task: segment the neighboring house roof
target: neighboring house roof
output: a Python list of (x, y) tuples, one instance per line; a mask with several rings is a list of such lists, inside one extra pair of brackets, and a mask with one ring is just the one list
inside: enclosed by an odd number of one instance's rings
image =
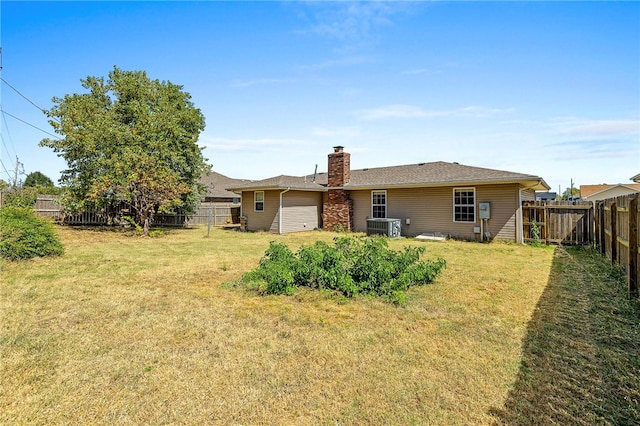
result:
[(605, 184), (600, 184), (598, 185), (581, 185), (580, 188), (580, 196), (583, 198), (588, 197), (594, 193), (598, 193), (604, 190), (606, 190), (614, 186), (615, 185)]
[(586, 199), (600, 198), (599, 196), (616, 188), (627, 189), (631, 193), (640, 191), (640, 184), (617, 184), (613, 185), (609, 184), (602, 184), (598, 185), (580, 185), (580, 194), (581, 198)]
[[(344, 189), (357, 189), (428, 187), (501, 183), (518, 183), (535, 190), (547, 190), (551, 188), (541, 177), (513, 172), (483, 168), (439, 161), (433, 162), (398, 166), (371, 168), (350, 171), (350, 181), (344, 185)], [(315, 175), (296, 177), (283, 175), (263, 180), (248, 182), (226, 188), (233, 191), (275, 189), (294, 189), (316, 191), (322, 191), (327, 190), (327, 173), (319, 173)]]
[(536, 200), (543, 201), (554, 200), (558, 197), (556, 192), (535, 192)]
[(632, 181), (640, 183), (640, 174), (638, 174), (634, 176), (629, 179), (632, 180)]
[(237, 179), (230, 178), (219, 173), (213, 171), (201, 177), (200, 182), (207, 187), (207, 197), (220, 198), (231, 198), (240, 199), (239, 195), (226, 189), (228, 187), (248, 182), (247, 180)]

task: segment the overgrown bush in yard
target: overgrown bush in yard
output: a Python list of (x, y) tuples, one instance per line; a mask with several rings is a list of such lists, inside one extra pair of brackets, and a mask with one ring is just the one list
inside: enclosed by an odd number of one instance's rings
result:
[(60, 255), (64, 252), (63, 246), (56, 235), (52, 224), (36, 216), (32, 208), (6, 206), (0, 209), (0, 256), (5, 259), (16, 260), (47, 256)]
[(243, 276), (243, 283), (256, 286), (267, 294), (292, 294), (298, 286), (336, 291), (348, 297), (360, 294), (382, 296), (395, 303), (401, 304), (406, 301), (406, 290), (413, 285), (424, 285), (432, 282), (446, 265), (445, 260), (440, 258), (434, 261), (421, 261), (420, 258), (425, 251), (425, 247), (406, 247), (401, 251), (389, 250), (387, 239), (379, 237), (369, 238), (355, 238), (348, 235), (334, 238), (335, 246), (319, 241), (310, 246), (302, 246), (295, 255), (285, 244), (272, 242), (257, 268)]
[(38, 196), (39, 188), (35, 187), (24, 187), (22, 188), (14, 188), (4, 194), (3, 198), (3, 202), (4, 206), (22, 207), (31, 208), (35, 207), (37, 196)]

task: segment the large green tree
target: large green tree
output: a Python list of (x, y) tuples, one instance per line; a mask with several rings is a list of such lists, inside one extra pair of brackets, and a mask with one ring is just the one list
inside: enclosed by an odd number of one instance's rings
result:
[(23, 186), (26, 187), (40, 187), (49, 188), (54, 186), (53, 181), (48, 177), (42, 173), (38, 171), (30, 173), (25, 179)]
[(66, 95), (62, 98), (53, 98), (54, 106), (46, 112), (56, 133), (63, 135), (62, 139), (43, 139), (39, 145), (49, 147), (66, 160), (69, 168), (62, 172), (61, 184), (67, 188), (66, 200), (69, 205), (82, 206), (89, 201), (103, 207), (125, 202), (137, 224), (143, 227), (146, 235), (156, 211), (173, 211), (178, 207), (187, 213), (193, 210), (199, 201), (203, 188), (199, 182), (201, 175), (209, 168), (197, 143), (199, 135), (205, 128), (205, 120), (200, 110), (194, 106), (188, 93), (180, 86), (166, 81), (150, 80), (144, 71), (124, 71), (115, 66), (107, 78), (90, 76), (80, 82), (87, 93)]

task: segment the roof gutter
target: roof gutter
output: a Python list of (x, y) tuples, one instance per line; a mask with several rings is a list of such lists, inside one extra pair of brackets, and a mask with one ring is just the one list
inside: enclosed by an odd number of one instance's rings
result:
[(286, 189), (279, 193), (279, 212), (278, 214), (279, 218), (278, 233), (282, 235), (282, 226), (283, 218), (282, 220), (283, 212), (283, 194), (290, 191), (291, 189), (292, 188), (288, 187)]

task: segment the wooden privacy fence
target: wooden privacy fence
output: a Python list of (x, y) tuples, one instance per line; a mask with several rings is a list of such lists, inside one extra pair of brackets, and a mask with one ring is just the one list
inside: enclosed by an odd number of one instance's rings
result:
[(638, 205), (639, 193), (595, 202), (595, 206), (590, 202), (546, 201), (523, 201), (523, 231), (525, 243), (534, 241), (534, 230), (538, 229), (540, 241), (547, 243), (593, 245), (598, 247), (601, 253), (623, 269), (627, 277), (630, 298), (638, 298), (638, 282), (639, 268), (638, 253), (639, 249), (638, 232), (639, 210)]
[[(185, 215), (180, 213), (170, 214), (155, 214), (152, 226), (170, 226), (203, 225), (223, 226), (239, 223), (239, 215), (240, 207), (231, 203), (201, 203), (193, 214)], [(100, 208), (87, 208), (81, 213), (73, 215), (65, 214), (58, 202), (58, 197), (45, 195), (37, 197), (35, 209), (38, 216), (50, 218), (62, 223), (70, 225), (114, 225), (114, 218), (128, 215), (128, 211), (123, 205), (111, 210)]]
[(603, 256), (611, 259), (612, 263), (620, 265), (627, 276), (629, 296), (634, 299), (639, 297), (638, 286), (639, 265), (638, 258), (639, 247), (638, 234), (638, 223), (640, 214), (638, 206), (638, 201), (640, 194), (633, 194), (609, 199), (597, 202), (596, 209), (596, 230), (597, 244)]
[(545, 243), (589, 245), (593, 243), (595, 234), (593, 204), (589, 202), (549, 201), (524, 201), (522, 205), (523, 213), (523, 234), (525, 242), (532, 242), (536, 239), (534, 234), (537, 228), (540, 241)]

